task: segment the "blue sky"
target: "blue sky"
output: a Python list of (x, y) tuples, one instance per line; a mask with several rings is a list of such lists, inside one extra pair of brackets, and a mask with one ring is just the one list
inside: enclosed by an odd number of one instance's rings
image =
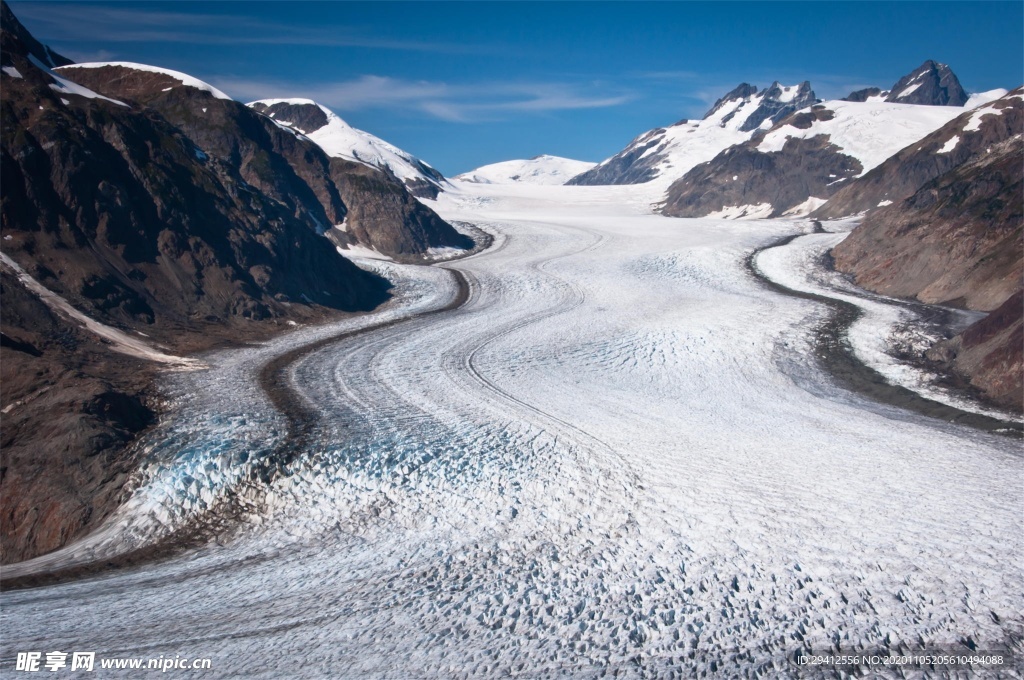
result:
[(414, 153), (450, 175), (487, 163), (545, 153), (596, 161), (615, 153), (636, 135), (651, 128), (702, 115), (717, 97), (744, 80), (763, 88), (776, 79), (787, 85), (809, 79), (818, 97), (833, 98), (870, 85), (886, 88), (928, 58), (950, 64), (969, 93), (1024, 83), (1024, 2), (655, 2), (579, 2), (557, 3), (495, 2), (149, 2), (65, 3), (12, 1), (11, 8), (35, 36), (76, 61), (119, 60), (148, 63), (184, 71), (216, 85), (238, 99), (297, 96), (316, 98), (353, 124)]

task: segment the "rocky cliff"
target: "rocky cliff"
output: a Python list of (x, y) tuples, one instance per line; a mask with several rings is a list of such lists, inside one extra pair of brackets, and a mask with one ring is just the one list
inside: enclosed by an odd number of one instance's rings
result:
[(1019, 134), (992, 146), (958, 167), (925, 184), (906, 200), (875, 211), (832, 251), (837, 269), (852, 274), (857, 285), (889, 295), (915, 298), (927, 303), (947, 304), (986, 311), (995, 309), (1021, 287), (1023, 245), (1021, 233), (1023, 216), (1021, 159), (1024, 155), (1024, 142)]
[(1024, 305), (1024, 291), (1019, 291), (988, 315), (949, 340), (938, 343), (926, 352), (926, 358), (937, 367), (950, 373), (979, 391), (1000, 406), (1018, 412), (1024, 411)]
[(968, 100), (968, 96), (956, 76), (948, 66), (928, 59), (919, 67), (896, 82), (885, 100), (890, 102), (940, 106), (963, 106)]

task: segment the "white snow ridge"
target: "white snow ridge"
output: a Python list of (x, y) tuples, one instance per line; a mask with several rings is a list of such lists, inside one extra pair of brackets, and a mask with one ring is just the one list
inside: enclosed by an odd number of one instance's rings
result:
[(540, 155), (526, 160), (512, 160), (486, 165), (471, 171), (457, 175), (453, 179), (465, 182), (489, 184), (500, 184), (519, 183), (549, 185), (563, 184), (573, 177), (595, 166), (595, 163), (575, 160), (551, 155)]

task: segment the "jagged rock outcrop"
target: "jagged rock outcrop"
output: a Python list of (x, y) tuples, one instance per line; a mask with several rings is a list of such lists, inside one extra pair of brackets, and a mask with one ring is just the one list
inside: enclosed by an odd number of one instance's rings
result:
[(684, 120), (668, 127), (651, 130), (637, 137), (621, 152), (571, 179), (567, 184), (578, 185), (635, 184), (660, 179), (671, 181), (680, 177), (695, 166), (711, 159), (726, 148), (749, 139), (753, 131), (783, 119), (790, 114), (817, 101), (808, 82), (793, 86), (782, 86), (777, 81), (759, 93), (754, 85), (743, 83), (718, 100), (701, 121)]
[(767, 122), (774, 124), (794, 112), (816, 103), (817, 100), (808, 80), (795, 87), (784, 87), (776, 80), (771, 86), (757, 95), (760, 100), (758, 107), (750, 114), (740, 127), (740, 131), (751, 131), (761, 127)]
[(842, 99), (842, 101), (861, 102), (865, 102), (872, 98), (887, 95), (887, 92), (883, 92), (880, 88), (874, 87), (870, 87), (854, 91)]
[(11, 35), (18, 47), (19, 52), (24, 56), (31, 55), (45, 66), (51, 68), (73, 63), (71, 60), (55, 52), (32, 36), (16, 18), (5, 1), (0, 6), (0, 23)]
[(928, 59), (919, 67), (896, 82), (891, 89), (886, 102), (941, 106), (963, 106), (969, 99), (956, 76), (948, 66)]
[(1024, 131), (1024, 88), (1018, 88), (1003, 97), (962, 114), (934, 132), (902, 149), (861, 177), (847, 183), (824, 205), (812, 215), (817, 218), (826, 219), (855, 215), (904, 200), (927, 182), (954, 168), (996, 144)]
[[(695, 167), (669, 187), (663, 210), (664, 214), (680, 217), (699, 217), (710, 215), (760, 217), (807, 214), (827, 201), (829, 205), (840, 204), (833, 197), (909, 143), (919, 140), (959, 113), (953, 106), (925, 111), (916, 104), (883, 102), (875, 90), (862, 90), (845, 99), (817, 104), (791, 114), (766, 131), (760, 129), (749, 139), (727, 149), (705, 164)], [(915, 177), (900, 177), (891, 190), (915, 181)], [(927, 73), (919, 70), (920, 82), (927, 81)], [(912, 191), (921, 185), (919, 181), (907, 188)], [(772, 177), (760, 177), (764, 173), (772, 173)], [(816, 216), (831, 214), (819, 211)]]
[(717, 213), (732, 217), (765, 217), (782, 215), (812, 197), (825, 198), (832, 192), (836, 178), (857, 176), (863, 169), (858, 160), (844, 154), (823, 135), (808, 139), (789, 138), (778, 151), (762, 152), (754, 141), (732, 147), (709, 162), (696, 167), (670, 187), (662, 211), (666, 215), (678, 217), (701, 217)]
[[(720, 111), (731, 103), (746, 101), (757, 95), (757, 86), (747, 83), (741, 83), (722, 97), (716, 100), (715, 104), (704, 114), (703, 119), (711, 119)], [(721, 118), (721, 123), (727, 123), (735, 113), (737, 109), (733, 108)]]

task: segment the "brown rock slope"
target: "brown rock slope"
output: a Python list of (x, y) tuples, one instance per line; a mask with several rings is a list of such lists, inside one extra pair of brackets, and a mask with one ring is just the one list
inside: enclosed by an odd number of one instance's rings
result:
[(859, 285), (886, 294), (992, 312), (989, 316), (929, 351), (928, 357), (968, 381), (996, 403), (1018, 411), (1023, 410), (1021, 320), (1023, 312), (1019, 292), (1024, 282), (1022, 226), (1024, 222), (1024, 172), (1021, 165), (1024, 149), (1021, 133), (990, 147), (973, 159), (926, 184), (905, 201), (874, 212), (832, 251), (837, 269), (852, 274)]
[(984, 311), (994, 310), (1021, 287), (1022, 153), (1024, 149), (1020, 134), (991, 147), (990, 151), (927, 183), (905, 201), (874, 212), (832, 251), (837, 269), (852, 274), (858, 285), (887, 295), (916, 298), (922, 302), (954, 305)]
[(938, 343), (926, 353), (926, 357), (940, 367), (953, 373), (987, 395), (1000, 406), (1019, 412), (1024, 411), (1024, 329), (1024, 291), (1018, 291), (990, 314), (951, 339)]

